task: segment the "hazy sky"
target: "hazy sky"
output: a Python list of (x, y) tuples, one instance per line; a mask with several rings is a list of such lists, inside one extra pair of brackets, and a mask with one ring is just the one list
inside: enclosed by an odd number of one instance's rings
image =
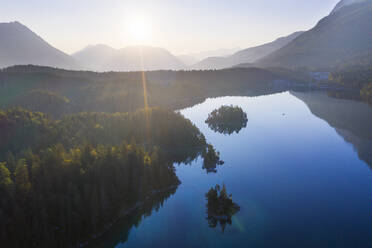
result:
[(1, 0), (0, 15), (0, 22), (7, 22), (17, 20), (29, 27), (54, 46), (68, 53), (74, 52), (90, 44), (102, 43), (118, 48), (133, 45), (139, 41), (143, 44), (164, 47), (176, 54), (223, 48), (239, 47), (244, 48), (270, 41), (280, 36), (286, 35), (296, 31), (309, 29), (315, 25), (318, 20), (328, 14), (339, 0), (198, 0), (56, 0)]

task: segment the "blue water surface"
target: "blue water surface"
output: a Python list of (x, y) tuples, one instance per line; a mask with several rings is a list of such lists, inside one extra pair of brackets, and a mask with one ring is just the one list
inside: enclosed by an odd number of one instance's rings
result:
[[(174, 193), (159, 210), (144, 218), (138, 226), (130, 229), (127, 240), (116, 244), (116, 247), (276, 247), (372, 247), (372, 172), (367, 163), (360, 159), (353, 145), (345, 141), (327, 121), (315, 116), (306, 104), (289, 92), (257, 97), (223, 97), (207, 100), (203, 103), (180, 111), (184, 116), (192, 121), (204, 134), (206, 138), (220, 153), (225, 164), (217, 168), (217, 173), (208, 173), (202, 169), (202, 158), (187, 165), (176, 165), (177, 174), (182, 183)], [(205, 195), (212, 186), (224, 183), (235, 202), (240, 205), (240, 211), (232, 217), (232, 225), (227, 225), (224, 231), (219, 227), (210, 228), (206, 219), (206, 202)], [(247, 113), (248, 119), (247, 127), (231, 135), (225, 135), (212, 131), (205, 122), (209, 113), (223, 105), (238, 105)]]

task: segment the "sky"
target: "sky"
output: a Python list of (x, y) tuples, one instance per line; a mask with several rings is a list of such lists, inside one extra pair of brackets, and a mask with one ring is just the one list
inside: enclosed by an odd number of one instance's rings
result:
[(52, 45), (69, 54), (77, 51), (89, 45), (104, 44), (117, 48), (133, 45), (147, 45), (165, 48), (177, 55), (223, 48), (245, 48), (269, 42), (279, 37), (288, 35), (293, 32), (312, 28), (319, 20), (329, 14), (339, 0), (174, 0), (30, 0), (1, 0), (0, 17), (0, 22), (20, 21)]

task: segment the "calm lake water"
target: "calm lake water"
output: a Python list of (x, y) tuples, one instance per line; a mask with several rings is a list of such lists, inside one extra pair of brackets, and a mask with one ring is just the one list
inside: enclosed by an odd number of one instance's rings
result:
[[(169, 197), (157, 211), (139, 221), (137, 226), (128, 225), (129, 218), (116, 225), (115, 230), (103, 236), (101, 243), (108, 247), (372, 247), (372, 171), (368, 164), (372, 162), (372, 110), (367, 104), (332, 98), (321, 92), (307, 93), (287, 92), (257, 97), (223, 97), (207, 100), (203, 103), (180, 111), (184, 116), (192, 121), (204, 134), (207, 140), (219, 151), (225, 164), (217, 167), (217, 173), (208, 173), (202, 169), (202, 158), (187, 165), (176, 165), (177, 174), (182, 183), (173, 195)], [(227, 225), (224, 231), (218, 226), (214, 228), (209, 227), (206, 214), (206, 202), (205, 195), (211, 187), (222, 183), (226, 185), (228, 193), (232, 193), (233, 199), (241, 208), (239, 212), (233, 216), (231, 225)], [(214, 132), (204, 122), (210, 112), (223, 105), (238, 105), (247, 113), (248, 119), (247, 127), (237, 133), (226, 135)]]

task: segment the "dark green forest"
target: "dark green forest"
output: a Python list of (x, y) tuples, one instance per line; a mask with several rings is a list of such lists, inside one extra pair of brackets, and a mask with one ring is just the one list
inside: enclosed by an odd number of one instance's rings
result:
[(1, 198), (0, 211), (2, 243), (6, 247), (66, 247), (89, 238), (91, 234), (96, 234), (103, 230), (104, 226), (115, 220), (121, 212), (129, 209), (158, 191), (169, 189), (178, 185), (179, 181), (174, 171), (173, 165), (162, 158), (156, 148), (151, 152), (145, 152), (143, 148), (134, 144), (109, 147), (84, 145), (66, 151), (63, 146), (59, 144), (51, 147), (37, 154), (31, 152), (22, 159), (0, 163), (0, 184)]
[(204, 136), (192, 123), (181, 115), (172, 111), (156, 108), (128, 113), (82, 113), (67, 115), (57, 121), (40, 112), (33, 112), (20, 108), (13, 108), (5, 111), (0, 111), (0, 127), (2, 131), (0, 134), (0, 159), (6, 159), (9, 153), (17, 157), (29, 149), (34, 152), (58, 143), (69, 149), (81, 144), (104, 145), (120, 145), (125, 139), (128, 143), (133, 140), (137, 143), (146, 146), (160, 146), (162, 149), (183, 150), (187, 148), (204, 147), (206, 143)]
[[(368, 65), (360, 66), (352, 66), (340, 69), (333, 72), (330, 76), (330, 81), (337, 84), (341, 85), (347, 88), (350, 92), (346, 92), (346, 94), (337, 94), (342, 98), (350, 98), (364, 101), (372, 104), (372, 66)], [(354, 92), (354, 94), (349, 93)]]
[[(63, 116), (60, 120), (55, 120), (40, 112), (33, 112), (20, 108), (15, 108), (0, 112), (0, 162), (0, 220), (1, 238), (8, 247), (65, 247), (91, 238), (117, 219), (121, 212), (129, 210), (158, 192), (174, 188), (180, 183), (175, 173), (173, 163), (191, 160), (200, 155), (207, 146), (204, 136), (192, 123), (181, 115), (172, 111), (155, 108), (128, 113), (82, 113)], [(177, 151), (173, 157), (172, 150)]]
[[(0, 105), (4, 108), (15, 106), (22, 106), (32, 111), (38, 111), (50, 114), (55, 118), (59, 118), (63, 114), (85, 112), (106, 112), (110, 113), (134, 111), (144, 107), (144, 99), (143, 76), (141, 72), (112, 72), (102, 73), (79, 71), (70, 71), (29, 65), (31, 66), (16, 66), (0, 70)], [(286, 89), (273, 90), (271, 86), (274, 80), (280, 79), (285, 80), (297, 80), (297, 76), (293, 76), (287, 72), (276, 71), (254, 68), (232, 68), (234, 69), (203, 71), (158, 71), (146, 72), (145, 77), (148, 103), (150, 107), (162, 107), (174, 110), (202, 102), (208, 97), (213, 97), (228, 94), (258, 95), (264, 93), (272, 93)]]

